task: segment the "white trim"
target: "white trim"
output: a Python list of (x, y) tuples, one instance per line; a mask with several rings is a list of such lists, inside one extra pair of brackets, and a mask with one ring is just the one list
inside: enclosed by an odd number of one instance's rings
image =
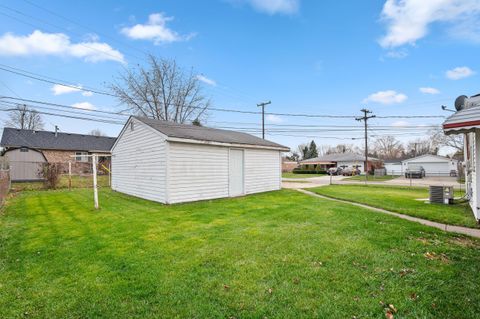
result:
[(170, 203), (170, 143), (167, 141), (165, 141), (165, 191), (165, 203), (168, 204)]
[(167, 140), (173, 142), (192, 144), (198, 144), (218, 146), (222, 146), (240, 149), (246, 148), (259, 149), (278, 150), (283, 152), (287, 152), (291, 150), (289, 148), (285, 148), (270, 146), (257, 145), (245, 144), (227, 143), (221, 142), (208, 141), (189, 139), (173, 137), (167, 137)]

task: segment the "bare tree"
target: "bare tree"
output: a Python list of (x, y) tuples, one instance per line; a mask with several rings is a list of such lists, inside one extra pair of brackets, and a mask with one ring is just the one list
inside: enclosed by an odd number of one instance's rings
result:
[(409, 142), (407, 148), (409, 153), (413, 156), (418, 156), (428, 154), (432, 154), (436, 155), (438, 152), (438, 146), (436, 142), (429, 137), (425, 137), (427, 138), (419, 138)]
[(120, 102), (128, 106), (129, 110), (135, 114), (151, 118), (158, 119), (180, 123), (190, 122), (203, 116), (210, 105), (210, 100), (202, 94), (202, 90), (201, 83), (193, 70), (186, 72), (178, 66), (175, 60), (170, 60), (158, 58), (152, 55), (148, 55), (148, 67), (144, 67), (139, 65), (136, 68), (127, 70), (114, 82), (109, 87), (118, 98)]
[(431, 132), (431, 139), (439, 146), (444, 146), (449, 147), (455, 149), (455, 151), (463, 152), (464, 148), (463, 134), (461, 134), (445, 135), (444, 132), (440, 129), (438, 129)]
[(89, 134), (90, 135), (102, 137), (103, 136), (107, 136), (104, 132), (99, 129), (94, 129), (90, 131)]
[(381, 158), (386, 159), (393, 159), (398, 158), (402, 156), (404, 152), (404, 148), (401, 142), (396, 139), (395, 137), (391, 136), (381, 136), (374, 141), (372, 150), (371, 151)]
[(30, 109), (25, 105), (17, 105), (15, 109), (11, 110), (9, 113), (9, 118), (4, 125), (21, 129), (40, 130), (44, 128), (44, 124), (41, 116), (36, 110)]

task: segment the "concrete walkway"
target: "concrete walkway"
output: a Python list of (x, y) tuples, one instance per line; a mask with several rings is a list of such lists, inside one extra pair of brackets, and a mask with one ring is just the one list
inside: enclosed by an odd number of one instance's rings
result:
[(378, 208), (363, 204), (353, 202), (345, 200), (336, 199), (331, 197), (323, 196), (304, 189), (295, 189), (298, 191), (307, 195), (308, 195), (324, 199), (343, 203), (348, 204), (367, 209), (377, 212), (386, 214), (398, 217), (407, 220), (419, 223), (427, 226), (434, 227), (447, 232), (456, 233), (467, 235), (478, 238), (480, 238), (480, 229), (474, 229), (466, 227), (449, 225), (441, 223), (431, 221), (398, 213), (393, 212), (383, 209)]

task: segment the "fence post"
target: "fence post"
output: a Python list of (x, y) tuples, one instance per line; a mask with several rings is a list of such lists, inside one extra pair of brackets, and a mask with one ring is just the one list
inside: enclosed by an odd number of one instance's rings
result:
[(108, 173), (108, 178), (109, 184), (108, 184), (110, 188), (111, 186), (111, 162), (109, 162)]
[(71, 174), (72, 176), (72, 168), (71, 166), (72, 164), (70, 160), (68, 163), (68, 166), (69, 179), (68, 186), (70, 191), (72, 186), (72, 181), (71, 176), (72, 178)]
[(95, 210), (99, 208), (98, 199), (97, 180), (97, 166), (96, 168), (97, 162), (97, 155), (93, 153), (92, 158), (93, 177), (94, 201)]

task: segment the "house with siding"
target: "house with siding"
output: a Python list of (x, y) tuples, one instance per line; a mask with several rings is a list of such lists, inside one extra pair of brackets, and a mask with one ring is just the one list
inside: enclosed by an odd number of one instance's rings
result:
[(42, 163), (61, 163), (68, 167), (68, 162), (74, 162), (78, 164), (73, 166), (75, 170), (89, 169), (91, 159), (88, 155), (95, 153), (101, 157), (103, 155), (110, 155), (110, 150), (115, 141), (115, 138), (109, 137), (48, 131), (42, 131), (11, 128), (4, 128), (0, 144), (3, 148), (2, 156), (9, 162), (12, 181), (24, 181), (39, 180), (43, 178), (39, 174)]
[(461, 96), (456, 99), (455, 104), (456, 112), (447, 118), (443, 124), (443, 130), (446, 135), (462, 135), (464, 142), (464, 162), (466, 198), (468, 199), (471, 209), (477, 221), (480, 221), (480, 131), (480, 94), (469, 97), (465, 96)]
[(378, 159), (370, 157), (368, 159), (368, 165), (366, 165), (364, 156), (356, 153), (350, 152), (345, 152), (341, 153), (336, 153), (328, 154), (314, 158), (307, 159), (300, 162), (300, 166), (307, 170), (316, 170), (325, 171), (332, 167), (351, 168), (358, 168), (361, 172), (365, 172), (365, 168), (370, 171), (371, 170), (382, 166), (382, 161)]
[(282, 152), (288, 152), (290, 148), (244, 133), (170, 122), (131, 116), (120, 133), (112, 149), (112, 189), (127, 194), (167, 204), (236, 196), (268, 191), (279, 190), (281, 186)]

